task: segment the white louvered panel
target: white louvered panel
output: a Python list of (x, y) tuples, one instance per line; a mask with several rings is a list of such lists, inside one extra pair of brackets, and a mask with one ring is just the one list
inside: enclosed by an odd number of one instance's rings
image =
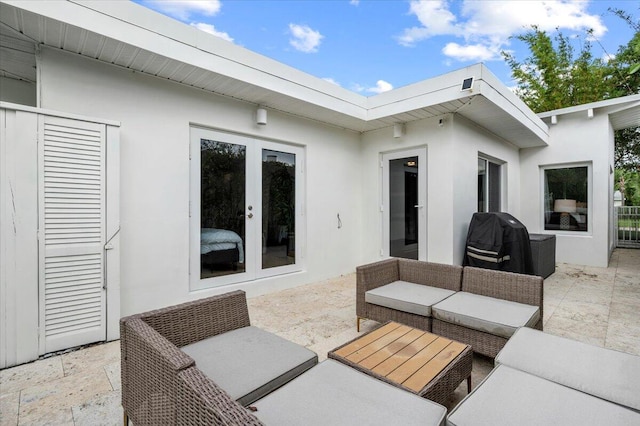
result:
[(104, 125), (47, 117), (42, 126), (41, 162), (43, 173), (41, 203), (41, 246), (44, 252), (42, 279), (43, 284), (41, 306), (43, 329), (44, 353), (105, 339), (104, 264), (104, 166)]

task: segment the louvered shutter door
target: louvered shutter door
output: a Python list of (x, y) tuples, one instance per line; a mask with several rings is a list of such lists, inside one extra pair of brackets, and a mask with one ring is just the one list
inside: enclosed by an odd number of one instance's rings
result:
[(106, 339), (104, 275), (105, 183), (105, 125), (46, 116), (41, 116), (39, 136), (39, 169), (41, 174), (39, 195), (40, 295), (40, 352), (45, 353)]

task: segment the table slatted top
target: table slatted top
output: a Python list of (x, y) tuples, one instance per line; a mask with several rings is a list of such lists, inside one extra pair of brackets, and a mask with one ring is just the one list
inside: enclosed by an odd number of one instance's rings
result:
[(391, 381), (399, 384), (417, 393), (422, 389), (466, 349), (467, 345), (443, 337), (394, 322), (391, 322), (334, 351), (333, 354), (358, 365), (362, 368), (370, 371)]

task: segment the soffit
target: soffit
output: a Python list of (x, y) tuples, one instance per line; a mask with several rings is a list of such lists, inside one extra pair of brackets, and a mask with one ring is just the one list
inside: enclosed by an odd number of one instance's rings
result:
[[(443, 92), (439, 78), (434, 79), (437, 83), (429, 81), (397, 89), (396, 95), (385, 94), (367, 98), (262, 57), (267, 67), (274, 66), (276, 73), (249, 67), (236, 61), (228, 63), (238, 68), (238, 74), (230, 75), (208, 69), (207, 60), (220, 62), (226, 59), (219, 55), (209, 54), (192, 46), (181, 46), (200, 57), (200, 64), (195, 60), (182, 60), (162, 54), (42, 15), (1, 3), (2, 40), (20, 57), (6, 63), (16, 77), (35, 82), (35, 43), (70, 52), (120, 67), (136, 71), (235, 99), (357, 132), (367, 132), (389, 127), (396, 123), (403, 123), (455, 113), (463, 116), (518, 147), (544, 146), (546, 133), (521, 115), (521, 107), (513, 108), (494, 95), (498, 92), (488, 84), (480, 85), (475, 93), (461, 93), (458, 87), (465, 70), (452, 73), (455, 83), (446, 88), (448, 95), (444, 97), (435, 92)], [(254, 59), (260, 55), (230, 46), (233, 51), (229, 56), (249, 55)], [(482, 66), (475, 66), (467, 69), (481, 81)], [(376, 114), (366, 107), (372, 103), (385, 114)], [(173, 38), (156, 40), (167, 44), (176, 43)], [(174, 32), (182, 28), (169, 27), (169, 33)], [(247, 75), (253, 77), (238, 76), (248, 68)], [(136, 26), (135, 31), (147, 31)], [(6, 65), (3, 54), (2, 69)], [(167, 52), (173, 50), (161, 45)], [(153, 32), (152, 37), (161, 36)], [(171, 26), (177, 23), (167, 21)]]

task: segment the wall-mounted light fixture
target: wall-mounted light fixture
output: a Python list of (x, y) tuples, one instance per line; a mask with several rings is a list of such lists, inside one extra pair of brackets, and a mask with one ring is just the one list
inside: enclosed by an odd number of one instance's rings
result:
[(262, 107), (258, 107), (256, 111), (256, 124), (261, 125), (266, 125), (267, 123), (267, 110)]
[(594, 117), (594, 110), (591, 108), (587, 110), (587, 116), (590, 120), (591, 119)]
[(445, 122), (445, 119), (444, 118), (440, 118), (438, 122), (438, 124), (440, 127), (444, 126)]
[(393, 129), (393, 137), (396, 138), (401, 138), (405, 133), (405, 128), (403, 123), (395, 123)]
[(551, 118), (551, 124), (555, 125), (558, 122), (557, 117), (556, 115), (552, 115)]

